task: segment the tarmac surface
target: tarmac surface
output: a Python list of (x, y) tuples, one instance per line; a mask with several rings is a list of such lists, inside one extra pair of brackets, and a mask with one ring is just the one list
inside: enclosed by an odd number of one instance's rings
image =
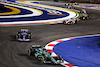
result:
[[(76, 36), (81, 36), (85, 35), (94, 34), (100, 33), (100, 11), (98, 10), (85, 9), (88, 11), (88, 12), (90, 16), (90, 19), (86, 20), (80, 20), (79, 23), (72, 25), (57, 24), (55, 25), (38, 25), (24, 26), (20, 26), (4, 27), (0, 27), (0, 67), (64, 67), (60, 65), (44, 64), (43, 64), (40, 62), (35, 58), (31, 56), (32, 57), (28, 57), (27, 55), (27, 51), (30, 46), (30, 45), (34, 44), (32, 45), (40, 45), (44, 46), (48, 43), (54, 40), (60, 39), (63, 38), (71, 37)], [(32, 31), (32, 41), (30, 42), (20, 42), (16, 41), (15, 36), (16, 35), (18, 31), (20, 31), (21, 28), (28, 28), (31, 33)], [(80, 9), (82, 8), (78, 8), (76, 9)]]

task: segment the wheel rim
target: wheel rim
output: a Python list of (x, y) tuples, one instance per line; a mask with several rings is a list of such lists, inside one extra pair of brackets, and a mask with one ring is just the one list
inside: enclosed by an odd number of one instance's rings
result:
[(41, 54), (41, 56), (38, 56), (38, 58), (43, 64), (44, 62), (44, 58)]

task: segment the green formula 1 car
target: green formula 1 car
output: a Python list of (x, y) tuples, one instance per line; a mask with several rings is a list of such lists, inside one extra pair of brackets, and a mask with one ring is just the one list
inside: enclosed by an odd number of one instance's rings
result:
[(85, 9), (83, 9), (79, 12), (83, 14), (82, 15), (80, 18), (80, 19), (85, 20), (89, 19), (90, 17)]
[(52, 53), (48, 52), (45, 48), (40, 46), (41, 45), (32, 45), (31, 48), (28, 49), (28, 56), (32, 55), (33, 56), (37, 58), (37, 59), (43, 63), (48, 63), (59, 64), (63, 62), (64, 62), (62, 58), (60, 58), (62, 57), (58, 55), (54, 56), (53, 57)]

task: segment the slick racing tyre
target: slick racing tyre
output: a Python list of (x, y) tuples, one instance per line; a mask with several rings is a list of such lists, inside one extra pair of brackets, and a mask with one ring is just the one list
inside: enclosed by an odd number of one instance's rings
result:
[(34, 55), (32, 56), (34, 56), (35, 51), (36, 53), (35, 49), (28, 49), (28, 56)]
[(32, 55), (31, 54), (31, 50), (29, 48), (28, 50), (28, 56)]
[(16, 39), (20, 38), (21, 32), (17, 32)]
[(76, 20), (75, 23), (76, 24), (79, 22)]
[(63, 21), (63, 24), (66, 24), (66, 21)]
[(28, 36), (28, 38), (31, 39), (31, 35), (32, 35), (29, 31)]
[(70, 24), (74, 24), (73, 20), (72, 22), (71, 20)]
[(45, 56), (40, 55), (36, 58), (38, 58), (38, 60), (42, 62), (43, 64), (45, 60), (44, 57)]

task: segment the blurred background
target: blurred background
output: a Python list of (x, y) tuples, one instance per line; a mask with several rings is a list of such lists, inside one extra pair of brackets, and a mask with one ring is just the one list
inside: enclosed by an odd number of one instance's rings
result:
[(100, 4), (100, 0), (7, 0), (10, 1), (49, 1), (62, 2), (67, 2), (76, 3), (74, 2), (83, 3), (95, 3)]
[(73, 2), (85, 3), (96, 3), (100, 4), (100, 0), (40, 0), (43, 1), (53, 1), (60, 2), (58, 1), (62, 2), (60, 1), (65, 2), (70, 2), (75, 3)]

